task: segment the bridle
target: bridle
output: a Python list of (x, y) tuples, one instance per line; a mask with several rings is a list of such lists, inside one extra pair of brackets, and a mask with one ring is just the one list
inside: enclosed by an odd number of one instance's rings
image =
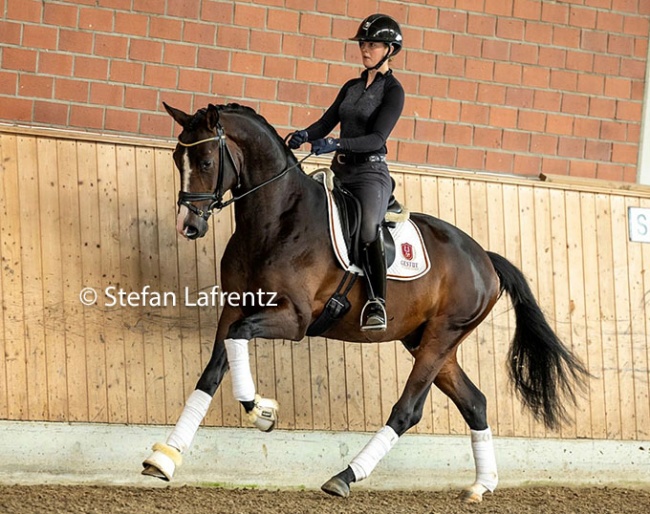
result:
[[(212, 193), (196, 193), (183, 191), (179, 192), (177, 205), (187, 207), (191, 212), (207, 221), (215, 209), (219, 211), (231, 204), (247, 196), (282, 177), (291, 170), (299, 166), (309, 157), (311, 153), (291, 166), (286, 167), (278, 174), (245, 192), (238, 195), (233, 195), (228, 201), (223, 201), (223, 183), (226, 166), (230, 166), (237, 178), (237, 186), (233, 189), (238, 190), (240, 186), (240, 175), (226, 141), (225, 129), (218, 121), (216, 127), (217, 132), (216, 136), (189, 143), (184, 143), (179, 140), (178, 144), (186, 148), (213, 141), (218, 141), (219, 165), (216, 187)], [(195, 207), (194, 202), (206, 202), (210, 202), (206, 210)]]

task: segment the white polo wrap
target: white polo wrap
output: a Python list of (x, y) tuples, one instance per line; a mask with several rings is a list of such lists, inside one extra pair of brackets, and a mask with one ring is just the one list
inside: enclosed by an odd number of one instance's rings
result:
[(475, 484), (479, 484), (483, 486), (492, 493), (496, 489), (498, 482), (498, 476), (491, 429), (489, 427), (481, 431), (470, 430), (471, 434), (472, 450), (476, 468), (476, 477)]
[(250, 368), (248, 345), (248, 340), (240, 339), (226, 339), (224, 342), (227, 354), (227, 357), (230, 370), (234, 397), (239, 401), (254, 401), (255, 397), (255, 387)]
[(167, 444), (183, 453), (189, 449), (200, 424), (206, 415), (213, 397), (201, 390), (195, 389), (188, 398), (182, 413), (171, 434), (167, 440)]
[(400, 437), (395, 432), (390, 426), (386, 425), (379, 430), (356, 457), (351, 461), (350, 466), (355, 476), (357, 482), (368, 477), (372, 472), (378, 463), (391, 449)]

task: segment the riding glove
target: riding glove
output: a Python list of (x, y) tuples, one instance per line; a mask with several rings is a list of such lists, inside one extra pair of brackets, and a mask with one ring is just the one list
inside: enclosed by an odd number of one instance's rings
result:
[(301, 131), (296, 131), (292, 134), (290, 139), (288, 143), (289, 148), (293, 149), (297, 149), (304, 143), (308, 142), (308, 134), (306, 130), (299, 130)]
[(319, 139), (312, 142), (312, 152), (316, 155), (320, 155), (325, 153), (329, 153), (335, 151), (340, 148), (339, 139), (328, 137), (329, 138)]

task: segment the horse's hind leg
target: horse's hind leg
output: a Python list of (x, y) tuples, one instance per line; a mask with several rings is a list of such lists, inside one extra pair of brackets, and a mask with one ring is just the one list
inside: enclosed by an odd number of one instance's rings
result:
[(483, 494), (488, 491), (493, 492), (498, 482), (498, 476), (491, 431), (487, 423), (486, 406), (486, 398), (460, 367), (454, 352), (445, 363), (434, 381), (435, 385), (453, 401), (470, 428), (473, 454), (476, 470), (475, 482), (463, 491), (461, 498), (467, 503), (474, 503), (482, 501)]
[[(382, 458), (390, 451), (401, 435), (419, 422), (422, 416), (423, 406), (434, 379), (447, 357), (449, 351), (455, 345), (442, 345), (436, 340), (429, 340), (429, 344), (423, 345), (417, 350), (411, 353), (415, 356), (415, 362), (406, 383), (403, 393), (393, 408), (386, 425), (379, 430), (344, 471), (334, 476), (321, 487), (323, 491), (329, 494), (346, 497), (350, 491), (350, 483), (359, 481), (368, 477)], [(454, 337), (453, 340), (457, 341), (459, 337)]]

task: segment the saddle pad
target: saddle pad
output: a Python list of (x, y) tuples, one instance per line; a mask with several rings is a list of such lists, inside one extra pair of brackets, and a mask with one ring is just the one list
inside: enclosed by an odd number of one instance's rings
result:
[[(397, 223), (395, 228), (388, 228), (395, 242), (396, 255), (393, 264), (387, 269), (387, 278), (392, 280), (407, 281), (414, 280), (426, 274), (432, 266), (419, 229), (413, 221), (409, 219), (404, 222)], [(322, 171), (318, 171), (310, 176), (323, 185), (327, 200), (329, 232), (333, 250), (339, 263), (343, 269), (360, 275), (364, 274), (362, 269), (351, 263), (343, 235), (338, 207), (327, 184), (327, 174)]]

